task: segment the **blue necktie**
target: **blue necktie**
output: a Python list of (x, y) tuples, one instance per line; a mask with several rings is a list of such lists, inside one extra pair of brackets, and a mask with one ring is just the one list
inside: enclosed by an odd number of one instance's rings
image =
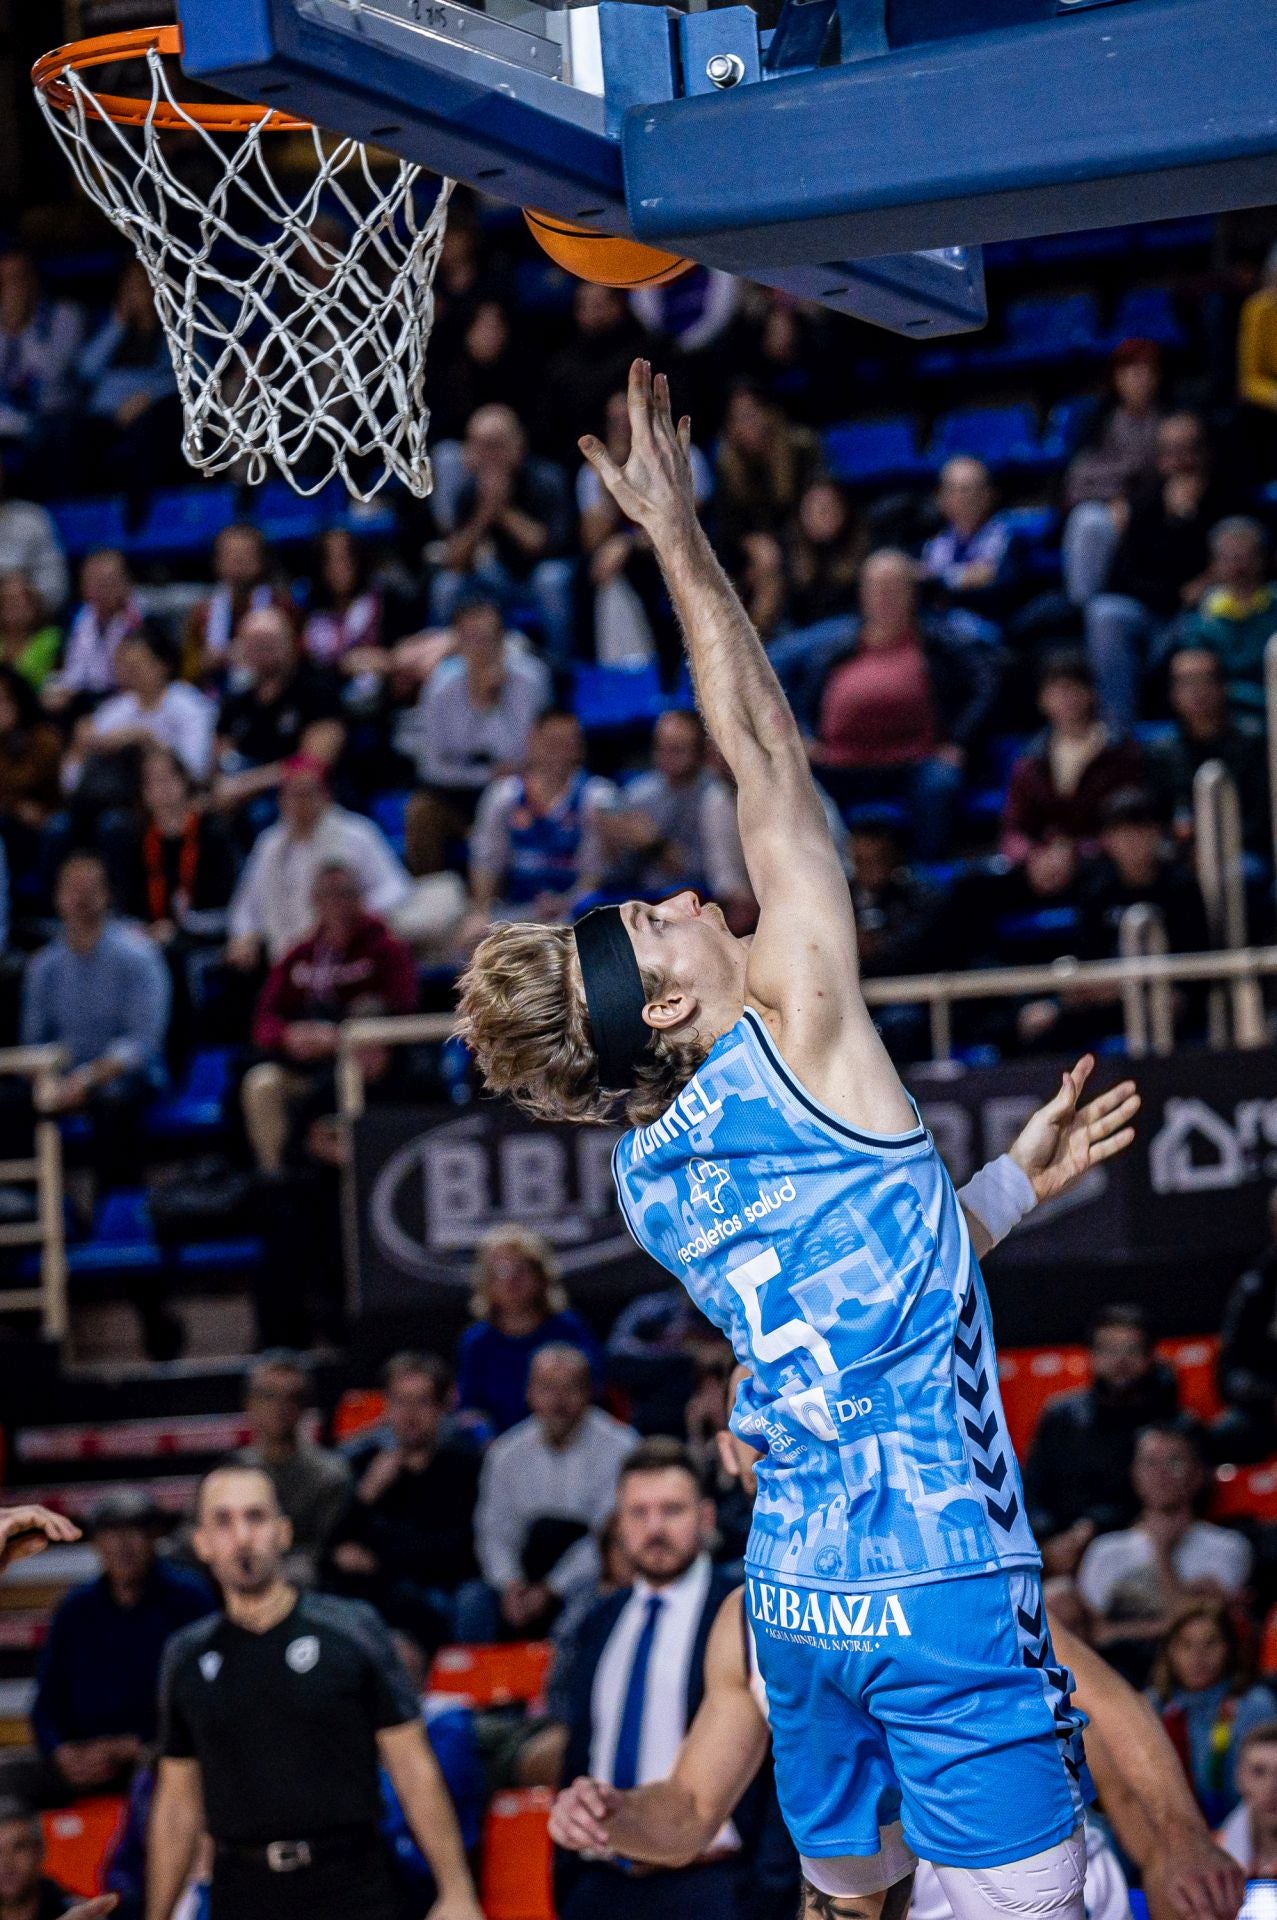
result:
[(646, 1615), (633, 1655), (619, 1727), (612, 1773), (614, 1786), (622, 1790), (634, 1787), (638, 1779), (638, 1768), (647, 1676), (659, 1615), (664, 1602), (659, 1594), (651, 1594), (646, 1602)]

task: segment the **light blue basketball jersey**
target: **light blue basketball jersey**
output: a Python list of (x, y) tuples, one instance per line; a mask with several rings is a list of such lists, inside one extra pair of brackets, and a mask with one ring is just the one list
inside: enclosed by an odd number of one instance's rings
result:
[(923, 1583), (950, 1575), (1039, 1565), (999, 1394), (987, 1299), (956, 1192), (923, 1124), (900, 1136), (869, 1135), (851, 1128), (807, 1093), (786, 1067), (760, 1016), (748, 1008), (660, 1119), (621, 1138), (613, 1162), (622, 1207), (638, 1244), (677, 1276), (751, 1370), (732, 1413), (733, 1431), (762, 1451), (748, 1567), (827, 1588), (860, 1591)]

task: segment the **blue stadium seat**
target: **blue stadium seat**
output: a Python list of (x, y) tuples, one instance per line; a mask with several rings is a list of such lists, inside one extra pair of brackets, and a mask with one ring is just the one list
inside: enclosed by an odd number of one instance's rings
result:
[(1042, 438), (1042, 451), (1060, 464), (1066, 463), (1077, 451), (1095, 413), (1095, 404), (1090, 396), (1078, 396), (1060, 401), (1051, 409)]
[(1200, 216), (1149, 223), (1138, 226), (1134, 231), (1138, 244), (1147, 251), (1162, 252), (1176, 250), (1207, 249), (1214, 245), (1217, 229), (1214, 216)]
[(918, 448), (918, 423), (912, 415), (900, 415), (884, 419), (846, 422), (828, 429), (822, 436), (825, 459), (831, 473), (838, 480), (851, 484), (894, 477), (907, 478), (923, 474), (928, 470)]
[(938, 465), (955, 456), (968, 455), (981, 459), (991, 468), (1034, 464), (1041, 456), (1034, 409), (1027, 404), (973, 407), (953, 411), (937, 420), (928, 454), (932, 464)]
[(1115, 313), (1109, 337), (1113, 344), (1129, 338), (1145, 338), (1169, 348), (1177, 348), (1185, 343), (1185, 333), (1176, 313), (1172, 292), (1168, 287), (1133, 288), (1122, 296)]
[(100, 547), (123, 547), (126, 543), (125, 503), (122, 495), (104, 498), (53, 502), (49, 509), (56, 526), (61, 543), (69, 556), (76, 557)]
[(993, 351), (1004, 358), (1047, 363), (1101, 350), (1101, 334), (1098, 305), (1093, 293), (1084, 292), (1062, 295), (1032, 295), (1011, 303), (1007, 309), (1005, 322), (1006, 346)]
[(225, 1121), (226, 1102), (231, 1082), (232, 1049), (211, 1048), (198, 1050), (191, 1059), (182, 1086), (156, 1100), (146, 1116), (146, 1127), (149, 1134), (170, 1139), (187, 1135), (220, 1131)]
[(248, 517), (270, 544), (277, 544), (314, 539), (341, 516), (347, 503), (344, 490), (334, 483), (312, 498), (299, 496), (284, 480), (268, 481), (249, 495)]
[(234, 487), (201, 485), (161, 491), (154, 495), (143, 526), (126, 542), (130, 551), (141, 554), (206, 552), (221, 531), (236, 518), (235, 493)]
[(575, 669), (574, 709), (585, 730), (624, 727), (654, 720), (669, 704), (661, 690), (656, 666), (652, 664), (631, 668), (582, 664)]

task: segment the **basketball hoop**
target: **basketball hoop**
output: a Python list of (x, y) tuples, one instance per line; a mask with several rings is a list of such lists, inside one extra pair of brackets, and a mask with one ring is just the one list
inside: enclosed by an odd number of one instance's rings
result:
[[(112, 33), (60, 47), (42, 57), (31, 76), (45, 117), (85, 192), (134, 246), (146, 271), (169, 345), (183, 410), (185, 457), (205, 476), (241, 468), (246, 483), (259, 484), (273, 463), (300, 495), (315, 495), (337, 474), (353, 496), (367, 502), (394, 476), (419, 498), (431, 491), (424, 378), (437, 269), (452, 182), (444, 179), (432, 202), (422, 186), (423, 169), (400, 160), (375, 164), (367, 146), (272, 109), (229, 101), (199, 105), (177, 99), (166, 64), (182, 52), (179, 27)], [(130, 60), (146, 63), (150, 96), (94, 91), (94, 72)], [(298, 145), (305, 155), (300, 178), (290, 177)]]

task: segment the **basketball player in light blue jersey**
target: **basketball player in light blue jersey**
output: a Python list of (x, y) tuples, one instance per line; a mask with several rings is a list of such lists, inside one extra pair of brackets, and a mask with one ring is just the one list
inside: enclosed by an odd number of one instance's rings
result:
[(651, 539), (684, 629), (699, 706), (736, 782), (741, 843), (760, 914), (753, 940), (739, 940), (694, 894), (597, 910), (571, 928), (505, 925), (480, 944), (462, 986), (461, 1025), (488, 1084), (551, 1120), (607, 1121), (621, 1100), (631, 1125), (613, 1160), (621, 1203), (638, 1243), (677, 1275), (751, 1371), (733, 1412), (733, 1430), (764, 1454), (747, 1560), (747, 1602), (770, 1706), (780, 1800), (803, 1863), (810, 1912), (879, 1920), (902, 1873), (900, 1841), (935, 1864), (958, 1920), (1083, 1920), (1082, 1756), (1068, 1673), (1056, 1662), (1041, 1601), (1039, 1564), (1001, 1406), (979, 1255), (1063, 1181), (1058, 1174), (1128, 1145), (1136, 1096), (1128, 1087), (1076, 1111), (1087, 1062), (1063, 1080), (1043, 1166), (997, 1161), (972, 1183), (965, 1210), (875, 1030), (860, 990), (852, 903), (794, 719), (759, 640), (697, 522), (688, 460), (689, 422), (673, 425), (667, 383), (638, 361), (630, 376), (631, 455), (620, 469), (593, 438), (581, 447), (623, 510)]

